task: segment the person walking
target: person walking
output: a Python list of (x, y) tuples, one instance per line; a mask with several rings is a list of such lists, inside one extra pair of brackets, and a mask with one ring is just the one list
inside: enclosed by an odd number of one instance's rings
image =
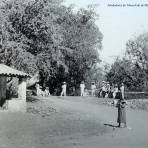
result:
[(66, 96), (66, 89), (67, 87), (66, 82), (63, 82), (62, 89), (61, 96)]
[(117, 119), (118, 127), (121, 127), (122, 122), (124, 125), (124, 127), (127, 127), (126, 118), (126, 102), (122, 97), (121, 91), (119, 97), (120, 95), (120, 97), (118, 101), (116, 106), (118, 109), (118, 115)]
[(84, 93), (85, 85), (83, 80), (80, 85), (80, 95), (83, 96), (84, 96)]

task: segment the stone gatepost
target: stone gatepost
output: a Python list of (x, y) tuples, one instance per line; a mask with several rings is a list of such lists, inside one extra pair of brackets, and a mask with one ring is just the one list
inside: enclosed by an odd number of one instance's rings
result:
[(14, 98), (10, 100), (9, 99), (8, 109), (9, 111), (14, 112), (26, 112), (26, 107), (27, 109), (26, 105), (27, 107), (26, 100), (26, 80), (28, 79), (24, 78), (20, 77), (22, 78), (19, 78), (18, 85), (18, 98)]

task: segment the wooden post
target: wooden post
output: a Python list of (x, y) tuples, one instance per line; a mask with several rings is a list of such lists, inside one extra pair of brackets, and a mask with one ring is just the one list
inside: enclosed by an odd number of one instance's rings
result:
[(6, 76), (0, 76), (0, 106), (2, 107), (6, 100), (6, 85), (7, 81)]
[(18, 91), (18, 98), (21, 99), (25, 100), (26, 102), (26, 78), (19, 78)]

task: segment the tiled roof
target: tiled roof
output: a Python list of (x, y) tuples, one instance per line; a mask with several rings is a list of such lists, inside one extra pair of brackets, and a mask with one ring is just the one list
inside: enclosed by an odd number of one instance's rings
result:
[(30, 77), (30, 75), (23, 72), (15, 69), (3, 64), (0, 64), (0, 75), (10, 76), (19, 77)]

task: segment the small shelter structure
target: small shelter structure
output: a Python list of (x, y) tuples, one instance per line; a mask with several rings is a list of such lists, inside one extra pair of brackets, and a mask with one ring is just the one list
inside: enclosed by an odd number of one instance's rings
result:
[(26, 102), (26, 82), (28, 77), (30, 77), (30, 75), (23, 72), (15, 69), (3, 64), (0, 64), (0, 105), (2, 106), (6, 99), (6, 95), (7, 83), (7, 77), (17, 77), (19, 79), (18, 84), (18, 98), (19, 100), (23, 100), (23, 102)]

